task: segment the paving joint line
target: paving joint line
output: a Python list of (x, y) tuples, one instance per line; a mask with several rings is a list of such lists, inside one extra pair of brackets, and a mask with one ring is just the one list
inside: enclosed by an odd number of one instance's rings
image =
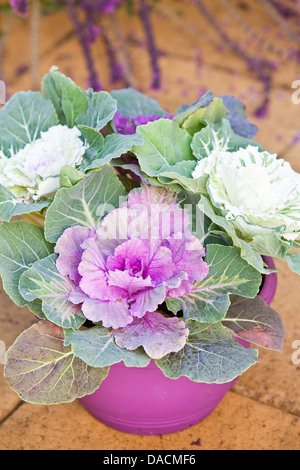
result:
[(0, 419), (0, 427), (17, 411), (25, 402), (21, 400), (1, 421)]
[(299, 419), (300, 419), (300, 411), (299, 414), (287, 410), (279, 406), (277, 406), (268, 402), (261, 401), (257, 398), (252, 397), (237, 391), (233, 389), (230, 390), (230, 391), (238, 395), (249, 399), (256, 402), (274, 409), (278, 410), (295, 417)]

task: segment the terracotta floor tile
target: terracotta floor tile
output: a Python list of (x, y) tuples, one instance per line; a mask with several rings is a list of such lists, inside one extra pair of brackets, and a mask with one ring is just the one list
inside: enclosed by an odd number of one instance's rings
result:
[[(10, 450), (14, 449), (23, 450), (71, 450), (75, 449), (94, 450), (223, 450), (290, 450), (299, 449), (300, 419), (292, 415), (231, 392), (230, 391), (217, 409), (203, 422), (182, 432), (161, 436), (141, 436), (126, 434), (112, 429), (95, 420), (78, 401), (70, 404), (51, 406), (36, 406), (28, 404), (24, 404), (6, 421), (0, 427), (0, 449)], [(199, 446), (192, 444), (199, 440), (203, 443)]]

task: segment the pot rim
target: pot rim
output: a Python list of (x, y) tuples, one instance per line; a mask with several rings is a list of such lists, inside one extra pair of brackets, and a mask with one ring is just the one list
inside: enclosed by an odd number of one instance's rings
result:
[[(265, 275), (263, 275), (263, 282), (262, 287), (259, 293), (260, 296), (270, 305), (272, 302), (274, 298), (276, 293), (278, 280), (277, 276), (277, 272), (272, 272), (272, 273)], [(272, 257), (267, 256), (263, 256), (263, 259), (267, 265), (268, 269), (272, 269), (272, 270), (276, 269), (274, 261)]]

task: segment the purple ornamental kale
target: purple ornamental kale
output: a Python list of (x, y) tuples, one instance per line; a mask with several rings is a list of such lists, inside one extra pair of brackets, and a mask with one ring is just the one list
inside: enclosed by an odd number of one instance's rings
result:
[(205, 250), (199, 240), (190, 233), (188, 213), (179, 208), (174, 194), (165, 189), (152, 186), (145, 186), (141, 189), (132, 191), (128, 196), (128, 201), (119, 208), (115, 209), (103, 218), (95, 232), (81, 226), (68, 228), (57, 242), (55, 250), (58, 254), (57, 267), (61, 274), (68, 277), (74, 284), (74, 288), (69, 297), (70, 302), (80, 307), (85, 317), (95, 323), (100, 322), (107, 328), (112, 328), (112, 334), (119, 346), (132, 350), (142, 345), (150, 358), (160, 358), (169, 353), (181, 350), (188, 338), (188, 330), (183, 322), (175, 316), (168, 317), (156, 310), (168, 297), (180, 297), (190, 293), (194, 282), (202, 281), (208, 274), (208, 265), (204, 262)]
[[(129, 117), (125, 117), (119, 112), (117, 112), (114, 117), (114, 122), (117, 132), (117, 133), (127, 135), (135, 134), (137, 126), (144, 125), (149, 122), (153, 122), (163, 117), (158, 115), (153, 114), (149, 115), (140, 115), (133, 118)], [(173, 119), (172, 115), (166, 114), (163, 118), (166, 119)]]
[(16, 14), (20, 16), (25, 17), (28, 15), (29, 8), (29, 4), (28, 0), (10, 0), (10, 5)]

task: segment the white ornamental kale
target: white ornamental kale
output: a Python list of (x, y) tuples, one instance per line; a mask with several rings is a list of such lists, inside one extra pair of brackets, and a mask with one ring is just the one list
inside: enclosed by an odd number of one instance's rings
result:
[(201, 160), (193, 173), (193, 178), (208, 177), (206, 187), (212, 203), (227, 219), (233, 222), (235, 227), (244, 239), (250, 238), (256, 233), (261, 232), (261, 227), (271, 229), (286, 240), (300, 240), (300, 175), (291, 168), (290, 164), (282, 159), (278, 159), (276, 155), (249, 145), (247, 148), (241, 148), (236, 152), (213, 151), (208, 157)]
[(68, 165), (75, 167), (81, 163), (85, 152), (86, 148), (82, 140), (80, 139), (81, 133), (77, 127), (69, 128), (67, 126), (57, 125), (45, 132), (41, 132), (41, 137), (33, 142), (28, 144), (16, 153), (11, 152), (11, 157), (7, 158), (0, 150), (0, 184), (8, 189), (22, 202), (31, 202), (41, 198), (53, 195), (60, 187), (60, 172), (64, 165)]

